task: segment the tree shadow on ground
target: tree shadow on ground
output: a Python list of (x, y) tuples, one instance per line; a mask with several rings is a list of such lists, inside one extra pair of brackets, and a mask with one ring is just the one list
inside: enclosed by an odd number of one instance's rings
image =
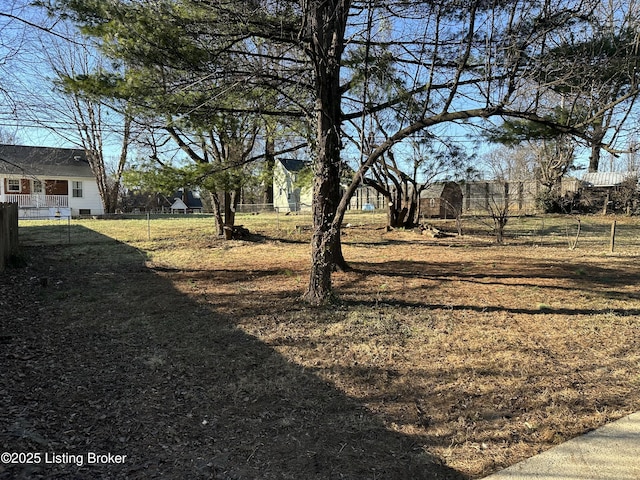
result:
[[(312, 373), (286, 359), (265, 344), (234, 326), (234, 319), (195, 302), (176, 290), (163, 274), (146, 268), (139, 251), (125, 245), (110, 242), (108, 259), (99, 248), (75, 260), (74, 245), (26, 249), (29, 267), (7, 271), (0, 279), (1, 308), (0, 327), (0, 445), (5, 452), (41, 452), (40, 462), (0, 465), (0, 478), (106, 478), (325, 479), (456, 479), (464, 476), (440, 463), (411, 438), (391, 431), (364, 407)], [(127, 456), (122, 463), (89, 464), (89, 452)]]
[(444, 279), (473, 282), (488, 279), (498, 280), (505, 279), (567, 279), (580, 284), (587, 284), (626, 285), (630, 282), (638, 280), (637, 271), (628, 269), (622, 270), (615, 267), (606, 267), (580, 262), (561, 262), (555, 261), (528, 263), (524, 266), (520, 263), (510, 265), (497, 263), (492, 267), (486, 265), (480, 273), (477, 268), (469, 271), (468, 267), (478, 267), (467, 263), (440, 261), (433, 262), (415, 261), (387, 261), (383, 263), (351, 262), (351, 266), (355, 272), (412, 278), (437, 279)]
[[(640, 296), (637, 292), (625, 291), (617, 291), (615, 287), (627, 287), (638, 284), (640, 270), (633, 262), (622, 267), (596, 265), (583, 262), (537, 262), (524, 264), (501, 264), (482, 266), (478, 264), (464, 264), (453, 262), (390, 261), (382, 263), (356, 262), (351, 263), (352, 272), (356, 275), (347, 286), (351, 288), (358, 288), (358, 283), (365, 284), (371, 275), (380, 275), (393, 278), (430, 280), (440, 282), (451, 282), (500, 286), (511, 285), (524, 285), (541, 289), (558, 290), (558, 284), (548, 284), (547, 280), (566, 281), (563, 290), (604, 294), (609, 298), (634, 301), (640, 300)], [(530, 311), (513, 313), (535, 313)], [(590, 310), (575, 313), (589, 313)], [(483, 305), (482, 309), (492, 307)], [(634, 310), (627, 314), (636, 314)], [(555, 313), (565, 313), (563, 310)]]
[(531, 308), (531, 309), (486, 305), (481, 306), (468, 304), (452, 305), (454, 304), (440, 304), (425, 302), (413, 302), (401, 300), (385, 300), (381, 301), (371, 300), (344, 300), (344, 305), (353, 307), (356, 306), (374, 308), (383, 305), (391, 307), (418, 308), (425, 308), (433, 310), (460, 311), (472, 311), (480, 313), (492, 313), (503, 312), (511, 314), (540, 315), (560, 314), (565, 316), (578, 315), (597, 315), (612, 314), (623, 317), (633, 317), (640, 316), (640, 308), (623, 309), (619, 308), (595, 309), (590, 308), (586, 309), (575, 308), (547, 307)]

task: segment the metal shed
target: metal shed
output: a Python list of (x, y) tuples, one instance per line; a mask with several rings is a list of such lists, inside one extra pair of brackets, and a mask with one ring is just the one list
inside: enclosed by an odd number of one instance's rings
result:
[(630, 179), (639, 177), (637, 172), (590, 172), (584, 174), (582, 181), (585, 187), (590, 188), (610, 188), (618, 186)]

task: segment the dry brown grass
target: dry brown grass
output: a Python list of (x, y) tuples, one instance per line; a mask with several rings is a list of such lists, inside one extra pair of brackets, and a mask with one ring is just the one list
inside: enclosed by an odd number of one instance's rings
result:
[[(345, 230), (344, 255), (354, 270), (335, 274), (334, 283), (341, 302), (331, 308), (310, 308), (298, 301), (307, 281), (309, 249), (305, 234), (296, 233), (291, 222), (276, 229), (267, 223), (251, 228), (263, 236), (247, 241), (221, 242), (201, 233), (161, 231), (159, 226), (152, 240), (125, 230), (113, 235), (145, 254), (139, 261), (174, 288), (176, 295), (227, 319), (230, 324), (295, 368), (295, 374), (280, 373), (272, 380), (250, 376), (237, 380), (234, 392), (259, 390), (295, 392), (300, 370), (324, 382), (363, 408), (389, 431), (396, 433), (429, 456), (435, 456), (466, 477), (479, 478), (640, 408), (640, 246), (629, 240), (615, 254), (607, 253), (607, 243), (592, 244), (569, 251), (558, 226), (558, 241), (537, 240), (537, 233), (498, 248), (488, 238), (471, 236), (429, 239), (409, 231), (385, 232), (382, 225), (368, 220)], [(148, 365), (161, 370), (167, 360), (162, 345), (171, 338), (155, 338), (157, 352), (145, 357)], [(250, 408), (269, 413), (269, 396), (237, 400), (252, 403)], [(184, 308), (183, 302), (157, 297), (161, 309)], [(109, 235), (107, 223), (91, 222), (87, 225)], [(343, 452), (350, 440), (326, 439), (329, 445), (338, 442)], [(280, 416), (280, 430), (297, 421)], [(197, 359), (204, 351), (193, 349), (189, 358)], [(84, 247), (76, 245), (74, 256)], [(260, 390), (251, 383), (262, 382)]]
[(308, 245), (272, 242), (256, 244), (243, 243), (201, 259), (200, 267), (223, 282), (201, 282), (202, 271), (181, 276), (176, 286), (239, 319), (237, 324), (293, 362), (317, 373), (382, 417), (390, 428), (416, 438), (426, 450), (446, 460), (447, 464), (471, 476), (482, 476), (637, 409), (640, 405), (639, 346), (640, 307), (638, 249), (605, 256), (606, 244), (595, 251), (570, 250), (563, 245), (539, 248), (515, 243), (501, 248), (477, 238), (426, 240), (413, 232), (386, 232), (369, 226), (346, 230), (345, 254), (355, 271), (335, 275), (335, 284), (343, 303), (335, 309), (311, 310), (296, 302), (306, 283)]

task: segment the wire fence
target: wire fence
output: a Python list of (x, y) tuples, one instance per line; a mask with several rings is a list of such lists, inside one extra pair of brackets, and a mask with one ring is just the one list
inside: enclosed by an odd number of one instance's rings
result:
[[(62, 217), (55, 220), (45, 219), (20, 219), (19, 224), (20, 245), (57, 245), (91, 243), (98, 241), (146, 242), (181, 237), (186, 241), (192, 236), (216, 237), (215, 218), (210, 214), (187, 214), (159, 215), (144, 214), (122, 216), (115, 219), (77, 219), (69, 217)], [(510, 217), (504, 231), (505, 244), (512, 244), (606, 251), (640, 251), (640, 217), (612, 216), (584, 216), (558, 215), (536, 216), (525, 215)], [(304, 241), (312, 234), (312, 214), (306, 211), (281, 213), (277, 212), (236, 213), (236, 225), (242, 225), (253, 234)], [(455, 240), (462, 243), (476, 241), (493, 243), (495, 233), (492, 217), (485, 215), (464, 215), (458, 220), (428, 219), (424, 220), (446, 234), (448, 241)], [(384, 211), (377, 210), (372, 212), (352, 211), (346, 214), (344, 224), (346, 228), (359, 228), (365, 235), (367, 229), (381, 231), (386, 225), (386, 215)], [(420, 241), (424, 236), (416, 236), (416, 241)]]
[(535, 215), (540, 210), (535, 199), (530, 196), (512, 199), (507, 199), (503, 196), (494, 196), (490, 197), (485, 196), (481, 197), (464, 197), (463, 207), (462, 211), (464, 215), (485, 215), (496, 208), (504, 209), (506, 204), (506, 210), (512, 215), (522, 216), (523, 215)]
[[(505, 242), (535, 246), (565, 247), (571, 249), (585, 249), (599, 251), (630, 251), (640, 249), (640, 217), (590, 216), (557, 215), (549, 216), (539, 215), (539, 216), (519, 216), (510, 217), (505, 228)], [(462, 218), (462, 231), (474, 235), (486, 236), (489, 238), (496, 233), (492, 218), (488, 216), (467, 216)]]

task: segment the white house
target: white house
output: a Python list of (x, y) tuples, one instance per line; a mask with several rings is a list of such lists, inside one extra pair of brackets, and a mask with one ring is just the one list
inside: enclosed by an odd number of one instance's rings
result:
[(275, 164), (273, 175), (274, 207), (275, 211), (284, 212), (307, 211), (311, 210), (312, 204), (312, 190), (311, 181), (306, 185), (301, 185), (301, 183), (305, 183), (302, 177), (304, 171), (311, 167), (310, 162), (296, 159), (278, 159)]
[(102, 215), (104, 211), (96, 181), (85, 155), (84, 150), (46, 147), (37, 147), (0, 144), (0, 202), (18, 203), (20, 218), (56, 218), (83, 215)]

